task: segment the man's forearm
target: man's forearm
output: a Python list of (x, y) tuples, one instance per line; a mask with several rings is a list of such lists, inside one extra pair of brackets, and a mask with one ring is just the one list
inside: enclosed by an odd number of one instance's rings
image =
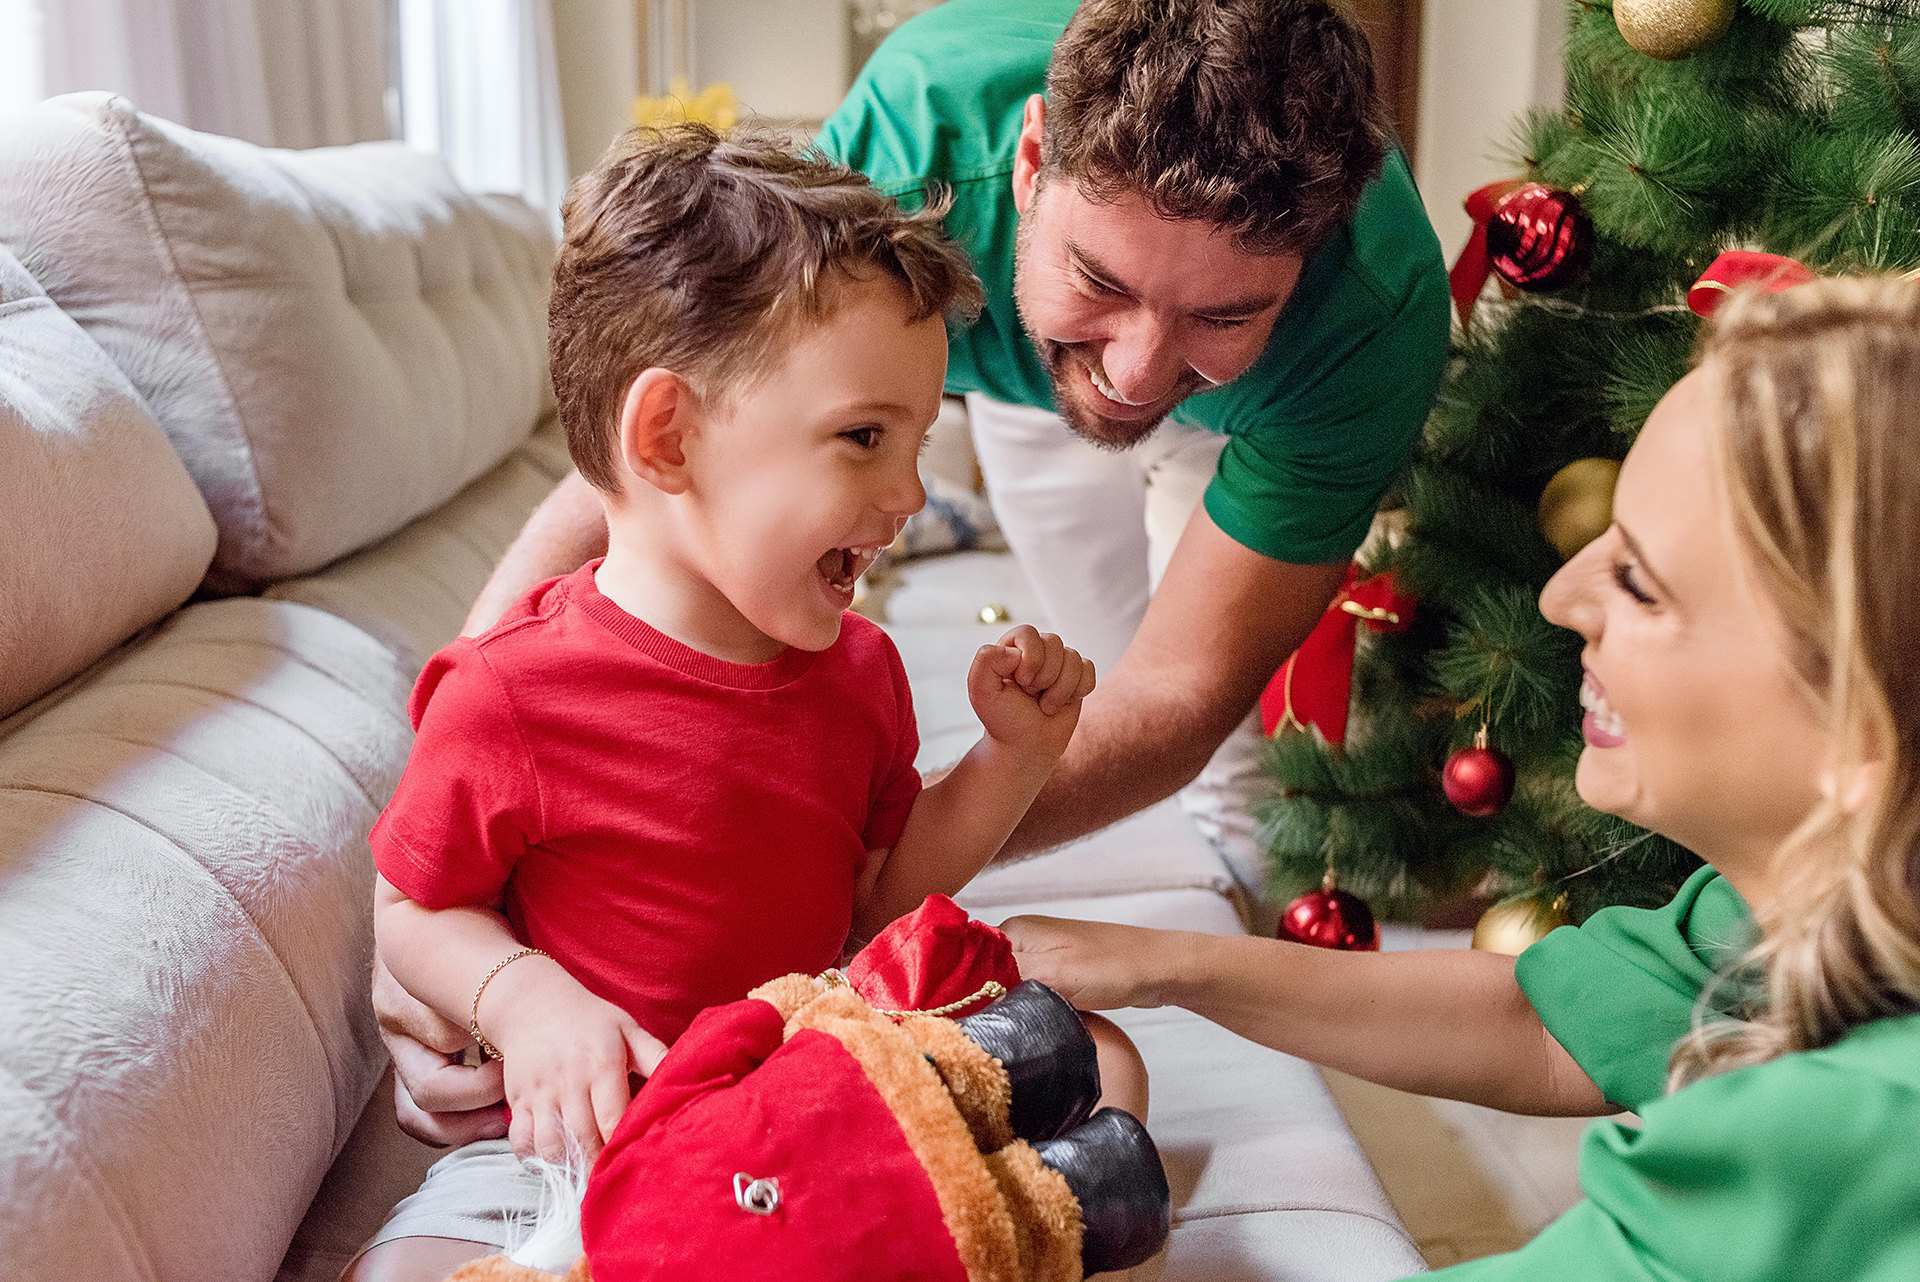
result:
[(1297, 565), (1275, 561), (1238, 545), (1201, 508), (1194, 513), (1126, 653), (1086, 701), (1074, 737), (1056, 770), (1002, 853), (1015, 858), (1082, 836), (1165, 798), (1193, 779), (1225, 738), (1254, 705), (1268, 680), (1320, 620), (1344, 572), (1346, 563)]
[(1154, 691), (1133, 686), (1127, 670), (1134, 656), (1131, 651), (1110, 680), (1086, 699), (1073, 740), (1000, 853), (1000, 859), (1025, 857), (1086, 835), (1165, 799), (1194, 779), (1228, 732), (1245, 716), (1230, 700), (1217, 709), (1177, 706), (1177, 700), (1154, 697)]
[(532, 513), (472, 605), (462, 633), (475, 636), (493, 625), (508, 608), (537, 582), (570, 572), (607, 551), (605, 512), (595, 491), (575, 472), (570, 472)]

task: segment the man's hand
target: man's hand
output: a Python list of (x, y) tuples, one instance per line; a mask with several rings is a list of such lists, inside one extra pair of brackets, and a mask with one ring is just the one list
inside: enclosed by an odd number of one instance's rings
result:
[(456, 1146), (480, 1140), (502, 1138), (508, 1133), (501, 1065), (495, 1060), (471, 1068), (462, 1061), (472, 1040), (467, 1030), (452, 1023), (412, 997), (393, 977), (376, 950), (373, 972), (372, 999), (382, 1037), (394, 1062), (396, 1117), (401, 1130), (419, 1141), (439, 1147)]
[(968, 674), (968, 697), (990, 740), (1021, 752), (1036, 751), (1056, 757), (1064, 751), (1078, 721), (1081, 702), (1095, 687), (1094, 665), (1053, 634), (1042, 634), (1029, 625), (1019, 625), (1003, 636), (997, 644), (980, 647)]
[(547, 956), (528, 957), (499, 971), (480, 1000), (479, 1023), (501, 1053), (506, 1092), (512, 1115), (508, 1136), (515, 1153), (557, 1163), (570, 1159), (569, 1144), (577, 1143), (580, 1155), (590, 1160), (611, 1136), (632, 1097), (633, 1078), (650, 1076), (667, 1050), (621, 1008), (593, 994)]

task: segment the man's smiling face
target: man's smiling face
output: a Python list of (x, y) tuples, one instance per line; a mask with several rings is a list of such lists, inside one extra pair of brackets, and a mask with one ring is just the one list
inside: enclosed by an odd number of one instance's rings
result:
[[(1303, 261), (1297, 254), (1251, 254), (1213, 223), (1163, 218), (1132, 193), (1111, 201), (1092, 200), (1070, 179), (1040, 180), (1035, 162), (1016, 163), (1013, 194), (1021, 216), (1016, 239), (1014, 295), (1023, 323), (1052, 379), (1059, 412), (1074, 430), (1096, 444), (1122, 450), (1145, 438), (1173, 407), (1188, 396), (1237, 377), (1256, 361), (1299, 277)], [(1029, 112), (1036, 143), (1022, 158), (1036, 156), (1040, 112)]]

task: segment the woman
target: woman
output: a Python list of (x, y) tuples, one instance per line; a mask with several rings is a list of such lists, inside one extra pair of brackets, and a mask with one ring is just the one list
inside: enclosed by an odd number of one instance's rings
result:
[(1709, 862), (1663, 910), (1609, 909), (1511, 959), (1474, 952), (1338, 954), (1287, 943), (1030, 918), (1008, 922), (1024, 970), (1089, 1008), (1179, 1004), (1270, 1046), (1397, 1088), (1540, 1114), (1637, 1110), (1642, 1124), (1595, 1123), (1582, 1144), (1583, 1202), (1521, 1250), (1443, 1271), (1450, 1278), (1920, 1279), (1920, 874), (1920, 646), (1906, 612), (1920, 588), (1920, 291), (1907, 281), (1826, 280), (1772, 295), (1741, 295), (1722, 307), (1697, 367), (1658, 405), (1624, 466), (1611, 529), (1566, 564), (1541, 596), (1545, 616), (1583, 636), (1585, 740), (1576, 783), (1584, 800), (1683, 842)]

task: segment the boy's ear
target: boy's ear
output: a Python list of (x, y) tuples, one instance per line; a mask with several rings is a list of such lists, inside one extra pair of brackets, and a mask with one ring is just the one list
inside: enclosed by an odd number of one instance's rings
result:
[(623, 400), (618, 423), (617, 458), (623, 470), (667, 494), (683, 494), (689, 485), (686, 467), (685, 439), (693, 424), (695, 398), (691, 388), (674, 372), (656, 367), (647, 369), (635, 378)]

